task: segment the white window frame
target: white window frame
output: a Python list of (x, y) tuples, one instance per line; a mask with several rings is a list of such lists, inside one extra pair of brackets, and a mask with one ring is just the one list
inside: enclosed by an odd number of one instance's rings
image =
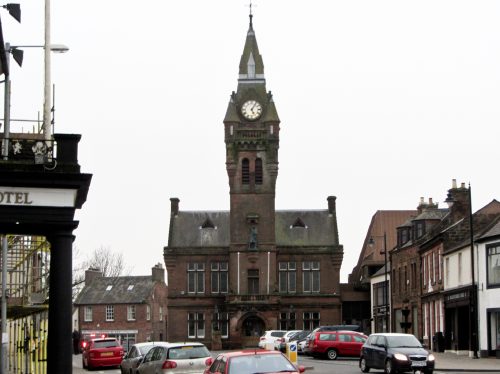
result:
[(114, 305), (106, 305), (105, 310), (105, 320), (108, 321), (114, 321)]
[[(302, 285), (304, 293), (319, 293), (321, 288), (320, 267), (320, 261), (302, 261), (302, 271), (303, 281)], [(310, 289), (306, 289), (306, 277), (311, 278), (309, 279), (310, 285)], [(318, 279), (316, 286), (314, 280), (314, 275), (317, 271)]]
[[(201, 294), (205, 293), (205, 264), (198, 262), (187, 263), (187, 287), (188, 293), (193, 294)], [(193, 277), (193, 279), (190, 278)]]
[(204, 313), (192, 312), (188, 314), (188, 338), (205, 338), (205, 329), (206, 331)]
[[(212, 262), (211, 265), (211, 293), (215, 294), (224, 293), (228, 293), (228, 284), (229, 280), (228, 275), (228, 262)], [(225, 288), (220, 287), (225, 279)]]
[(128, 305), (127, 308), (127, 320), (130, 321), (135, 321), (136, 319), (136, 306), (134, 305)]
[(151, 320), (151, 308), (149, 304), (147, 304), (146, 307), (146, 320), (149, 321)]
[(92, 306), (85, 306), (84, 309), (84, 322), (92, 322), (93, 315), (92, 314)]
[(159, 321), (163, 321), (163, 308), (161, 305), (159, 308)]
[[(297, 273), (296, 262), (292, 261), (290, 262), (279, 262), (279, 276), (278, 285), (280, 293), (296, 293), (297, 289)], [(284, 276), (284, 283), (286, 283), (286, 289), (282, 289), (282, 280)]]

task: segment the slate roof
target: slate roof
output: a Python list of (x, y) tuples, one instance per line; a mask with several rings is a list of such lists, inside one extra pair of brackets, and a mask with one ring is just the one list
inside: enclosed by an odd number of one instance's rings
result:
[[(123, 276), (119, 277), (95, 277), (92, 282), (84, 287), (78, 296), (74, 304), (79, 305), (112, 304), (137, 304), (145, 302), (153, 290), (155, 283), (152, 279), (152, 276)], [(112, 288), (108, 291), (106, 290), (111, 284)], [(130, 285), (135, 286), (130, 290), (128, 289)]]
[(441, 220), (449, 213), (449, 209), (425, 209), (423, 212), (413, 219), (414, 220)]
[(479, 239), (486, 239), (493, 238), (499, 236), (500, 236), (500, 218), (498, 218), (496, 223), (483, 234)]
[[(338, 236), (335, 216), (329, 214), (327, 210), (288, 210), (284, 211), (276, 211), (275, 222), (276, 245), (280, 247), (299, 246), (325, 246), (338, 245)], [(187, 247), (192, 248), (201, 247), (205, 248), (210, 247), (229, 247), (230, 242), (229, 219), (229, 211), (181, 211), (175, 216), (171, 217), (172, 225), (170, 232), (169, 247)], [(299, 218), (306, 227), (293, 227)], [(213, 228), (201, 228), (207, 222), (213, 223)]]

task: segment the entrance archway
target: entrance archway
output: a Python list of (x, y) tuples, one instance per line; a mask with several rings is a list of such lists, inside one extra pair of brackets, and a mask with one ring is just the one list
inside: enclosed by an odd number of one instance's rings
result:
[(265, 323), (259, 316), (255, 315), (250, 315), (243, 320), (241, 331), (242, 336), (241, 337), (242, 347), (257, 347), (260, 337), (264, 334), (265, 328)]

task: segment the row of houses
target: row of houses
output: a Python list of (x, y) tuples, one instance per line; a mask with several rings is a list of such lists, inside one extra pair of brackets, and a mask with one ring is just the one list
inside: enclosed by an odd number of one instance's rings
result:
[[(395, 237), (395, 243), (385, 248), (378, 243), (374, 252), (363, 251), (358, 264), (350, 276), (350, 281), (356, 283), (358, 289), (371, 289), (372, 332), (391, 331), (412, 333), (434, 350), (481, 356), (494, 355), (500, 348), (500, 203), (494, 200), (472, 213), (471, 190), (462, 183), (459, 187), (454, 180), (446, 200), (448, 208), (440, 208), (430, 198), (427, 202), (422, 199), (416, 211), (404, 222), (396, 226), (390, 237)], [(383, 219), (384, 214), (378, 211), (371, 224), (384, 228), (390, 228), (393, 223)], [(366, 243), (374, 236), (372, 225), (368, 231)]]

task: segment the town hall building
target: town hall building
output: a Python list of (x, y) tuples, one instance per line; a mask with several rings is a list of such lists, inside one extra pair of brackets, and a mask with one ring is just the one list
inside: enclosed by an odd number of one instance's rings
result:
[(171, 211), (168, 244), (163, 250), (168, 279), (167, 341), (201, 341), (213, 349), (256, 346), (265, 329), (312, 329), (318, 326), (341, 323), (340, 272), (344, 249), (339, 243), (336, 211), (336, 196), (325, 197), (325, 210), (275, 210), (275, 188), (278, 175), (278, 154), (280, 134), (280, 122), (272, 94), (266, 88), (263, 60), (259, 52), (250, 14), (250, 21), (240, 65), (237, 90), (232, 92), (224, 120), (226, 152), (226, 166), (230, 189), (230, 211), (182, 211), (179, 198), (171, 198)]

